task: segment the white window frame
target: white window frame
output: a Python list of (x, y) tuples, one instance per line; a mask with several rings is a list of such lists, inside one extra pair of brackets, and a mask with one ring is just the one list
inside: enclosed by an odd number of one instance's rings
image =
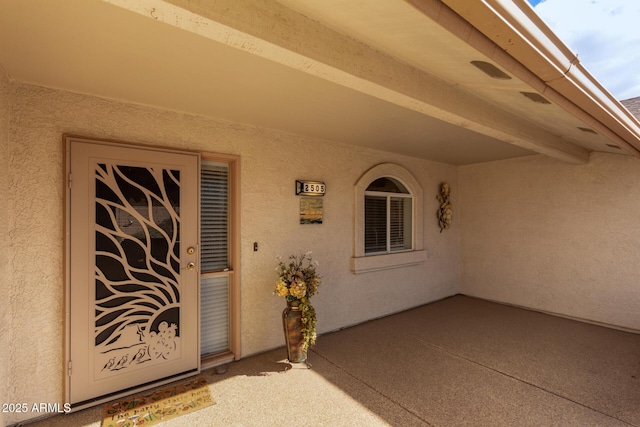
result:
[[(351, 259), (351, 271), (356, 274), (422, 264), (427, 258), (427, 255), (423, 248), (423, 191), (418, 182), (408, 170), (396, 164), (390, 163), (384, 163), (374, 166), (362, 175), (355, 186), (355, 215), (354, 238), (354, 255)], [(386, 177), (398, 180), (407, 190), (413, 199), (412, 208), (412, 250), (378, 254), (365, 254), (364, 242), (365, 208), (365, 194), (370, 184), (377, 179)]]
[[(365, 247), (366, 256), (373, 256), (383, 254), (395, 253), (408, 251), (412, 251), (414, 248), (414, 243), (415, 239), (412, 231), (411, 240), (411, 247), (408, 249), (392, 250), (391, 245), (391, 198), (402, 199), (411, 199), (412, 208), (411, 217), (411, 230), (415, 225), (414, 210), (413, 205), (415, 204), (415, 200), (412, 194), (404, 193), (394, 193), (375, 191), (365, 191), (365, 196), (372, 196), (386, 199), (386, 225), (385, 229), (386, 235), (386, 247), (385, 251), (371, 252), (367, 252)], [(366, 199), (365, 204), (366, 206)]]

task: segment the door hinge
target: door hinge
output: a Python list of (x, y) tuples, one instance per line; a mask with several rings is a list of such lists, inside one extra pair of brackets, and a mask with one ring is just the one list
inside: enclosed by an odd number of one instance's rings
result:
[(68, 376), (71, 376), (72, 372), (72, 361), (68, 361)]
[(72, 176), (71, 172), (68, 176), (68, 187), (70, 190), (72, 183)]

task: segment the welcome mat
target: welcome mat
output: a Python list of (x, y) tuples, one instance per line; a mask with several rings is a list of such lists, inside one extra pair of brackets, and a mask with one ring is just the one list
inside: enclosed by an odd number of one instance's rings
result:
[(201, 377), (190, 381), (144, 394), (138, 395), (107, 404), (104, 409), (102, 427), (118, 427), (151, 426), (198, 410), (215, 404), (205, 379)]

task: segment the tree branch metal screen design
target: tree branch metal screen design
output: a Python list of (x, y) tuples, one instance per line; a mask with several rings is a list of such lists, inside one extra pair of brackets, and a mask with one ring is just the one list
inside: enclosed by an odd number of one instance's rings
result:
[(142, 365), (149, 366), (179, 357), (180, 345), (180, 171), (157, 168), (136, 167), (99, 163), (95, 171), (95, 277), (95, 368), (97, 377), (107, 376)]

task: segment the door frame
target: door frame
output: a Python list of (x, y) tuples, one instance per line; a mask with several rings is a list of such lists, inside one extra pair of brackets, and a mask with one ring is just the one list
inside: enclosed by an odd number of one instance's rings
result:
[[(65, 334), (64, 347), (64, 389), (65, 401), (70, 402), (71, 386), (71, 283), (71, 241), (70, 237), (71, 229), (71, 181), (70, 176), (71, 170), (71, 142), (75, 141), (105, 145), (111, 145), (116, 147), (157, 151), (167, 153), (175, 153), (200, 155), (198, 151), (180, 150), (174, 150), (169, 148), (147, 145), (126, 143), (112, 140), (89, 138), (65, 134), (62, 139), (64, 151), (64, 167), (65, 173), (63, 181), (65, 186), (64, 191), (65, 220), (64, 225), (64, 281), (65, 285), (64, 302), (65, 306), (64, 325)], [(184, 378), (190, 377), (200, 372), (201, 366), (200, 358), (198, 358), (197, 369), (175, 375), (145, 384), (141, 384), (90, 400), (72, 405), (72, 411), (79, 410), (147, 389), (169, 383)], [(198, 326), (196, 336), (196, 344), (199, 350), (200, 322), (198, 313)], [(198, 230), (197, 243), (199, 248), (200, 235)], [(196, 309), (199, 310), (199, 290), (198, 293), (198, 301)], [(199, 200), (199, 183), (196, 196)], [(197, 215), (199, 222), (199, 211)]]
[(206, 160), (228, 164), (229, 184), (229, 198), (228, 203), (229, 219), (229, 265), (231, 272), (229, 279), (229, 351), (211, 356), (206, 356), (201, 359), (201, 368), (206, 369), (222, 365), (241, 358), (240, 297), (240, 192), (240, 156), (202, 151), (200, 155), (202, 160)]

